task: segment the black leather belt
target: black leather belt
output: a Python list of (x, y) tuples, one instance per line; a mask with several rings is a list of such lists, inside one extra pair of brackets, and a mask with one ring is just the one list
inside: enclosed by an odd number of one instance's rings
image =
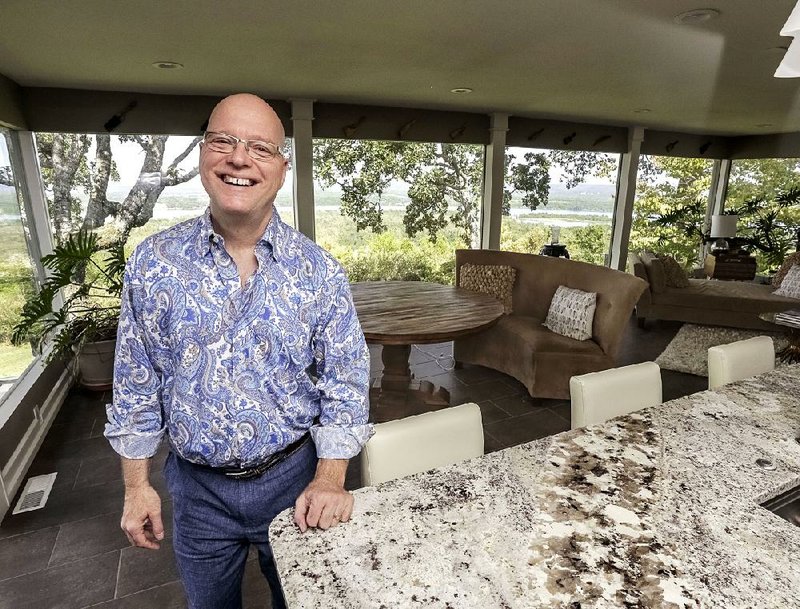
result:
[(245, 468), (221, 467), (215, 467), (199, 464), (194, 464), (202, 468), (210, 470), (224, 475), (231, 478), (240, 479), (249, 479), (261, 476), (271, 468), (281, 462), (302, 447), (310, 438), (310, 434), (305, 434), (301, 438), (279, 451), (269, 456), (263, 463)]

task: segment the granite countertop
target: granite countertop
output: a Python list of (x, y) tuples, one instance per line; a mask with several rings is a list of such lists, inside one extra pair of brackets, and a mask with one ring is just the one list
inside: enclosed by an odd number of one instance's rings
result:
[[(286, 510), (272, 524), (270, 533), (289, 608), (382, 607), (505, 608), (572, 607), (800, 607), (800, 529), (758, 505), (800, 483), (800, 445), (794, 439), (800, 431), (800, 366), (787, 366), (760, 377), (695, 394), (598, 425), (564, 433), (423, 474), (356, 491), (353, 520), (334, 529), (300, 534)], [(757, 458), (768, 458), (777, 466), (772, 472), (754, 465)]]

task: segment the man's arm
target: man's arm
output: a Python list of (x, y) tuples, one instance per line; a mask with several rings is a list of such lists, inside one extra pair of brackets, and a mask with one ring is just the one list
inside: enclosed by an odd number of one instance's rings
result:
[(346, 522), (351, 518), (354, 502), (353, 495), (344, 489), (344, 481), (348, 463), (348, 459), (319, 459), (315, 477), (298, 498), (295, 505), (295, 522), (302, 533), (310, 527), (325, 529), (335, 526), (340, 522)]
[(128, 459), (122, 456), (121, 460), (125, 489), (125, 495), (121, 527), (132, 545), (152, 549), (159, 549), (159, 543), (164, 537), (164, 529), (161, 516), (161, 500), (154, 488), (150, 485), (149, 476), (150, 459)]
[(319, 424), (312, 427), (311, 432), (319, 459), (314, 479), (298, 498), (295, 507), (295, 521), (303, 533), (308, 527), (328, 528), (350, 519), (353, 509), (353, 496), (343, 488), (349, 459), (357, 455), (373, 431), (368, 419), (369, 354), (355, 310), (346, 276), (341, 268), (337, 267), (333, 275), (320, 291), (320, 302), (324, 303), (319, 325), (313, 340), (318, 379), (317, 388), (320, 394), (320, 409)]

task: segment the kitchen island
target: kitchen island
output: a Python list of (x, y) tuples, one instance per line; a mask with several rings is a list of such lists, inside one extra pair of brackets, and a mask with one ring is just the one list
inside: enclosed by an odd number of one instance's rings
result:
[[(567, 432), (411, 477), (357, 491), (353, 520), (332, 530), (298, 533), (289, 509), (271, 524), (271, 539), (289, 607), (363, 608), (438, 607), (460, 608), (611, 607), (800, 607), (800, 529), (759, 504), (800, 483), (800, 367), (794, 364), (755, 378), (685, 397), (601, 424)], [(770, 462), (769, 470), (755, 464), (760, 458)]]

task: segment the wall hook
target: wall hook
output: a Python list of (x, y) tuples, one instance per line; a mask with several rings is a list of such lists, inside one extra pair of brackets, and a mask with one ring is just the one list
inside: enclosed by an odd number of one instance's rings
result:
[(576, 132), (574, 132), (564, 138), (563, 141), (564, 145), (567, 145), (571, 143), (576, 136)]
[(347, 125), (343, 128), (343, 132), (346, 138), (351, 138), (355, 134), (357, 130), (366, 120), (366, 116), (361, 116), (356, 122), (349, 125)]
[(668, 143), (665, 147), (665, 151), (667, 152), (671, 152), (675, 147), (678, 144), (679, 140), (675, 140), (673, 141)]
[(137, 106), (137, 100), (132, 100), (125, 109), (114, 115), (104, 124), (104, 127), (107, 132), (111, 132), (121, 124), (124, 120), (126, 115)]
[(449, 136), (451, 140), (454, 140), (461, 136), (464, 132), (466, 128), (466, 123), (461, 125), (460, 127), (449, 132)]
[(417, 121), (417, 119), (412, 119), (401, 127), (398, 132), (398, 138), (404, 139), (407, 133), (413, 126)]
[(712, 144), (712, 142), (711, 141), (707, 141), (707, 142), (700, 146), (699, 151), (700, 154), (705, 154)]
[(527, 139), (528, 141), (532, 141), (534, 140), (540, 135), (544, 132), (545, 128), (540, 128), (540, 129), (536, 131), (529, 135)]

